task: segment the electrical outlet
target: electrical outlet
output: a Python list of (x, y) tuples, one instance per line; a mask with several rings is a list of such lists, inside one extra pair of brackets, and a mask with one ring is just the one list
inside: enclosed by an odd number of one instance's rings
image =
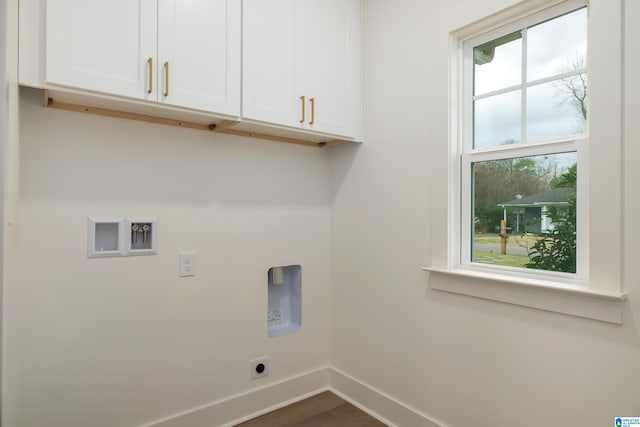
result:
[(179, 255), (179, 277), (195, 276), (196, 271), (196, 252), (180, 252)]
[(250, 377), (252, 380), (268, 376), (268, 355), (260, 358), (256, 359), (250, 361)]

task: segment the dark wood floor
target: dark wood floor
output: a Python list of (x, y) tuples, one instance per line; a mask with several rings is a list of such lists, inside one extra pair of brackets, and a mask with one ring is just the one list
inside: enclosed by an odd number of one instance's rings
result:
[(331, 392), (325, 392), (272, 412), (241, 424), (236, 427), (310, 427), (386, 427), (385, 425), (354, 406), (345, 401)]

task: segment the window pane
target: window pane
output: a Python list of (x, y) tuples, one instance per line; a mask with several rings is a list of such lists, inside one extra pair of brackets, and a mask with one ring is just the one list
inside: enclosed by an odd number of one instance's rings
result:
[(527, 35), (527, 81), (532, 81), (570, 71), (586, 68), (587, 46), (587, 12), (586, 7), (578, 10), (529, 28)]
[[(473, 209), (472, 242), (471, 261), (480, 263), (576, 273), (576, 217), (577, 157), (575, 152), (478, 162), (472, 164), (473, 188), (472, 195)], [(505, 220), (506, 235), (501, 236), (501, 220)]]
[(527, 93), (527, 141), (533, 141), (563, 137), (584, 133), (586, 129), (587, 103), (586, 73), (578, 76), (558, 80), (543, 84), (530, 87)]
[(522, 45), (521, 32), (517, 32), (511, 34), (474, 48), (474, 94), (478, 95), (520, 84), (522, 79), (521, 73), (522, 65)]
[(473, 148), (480, 148), (493, 147), (521, 141), (521, 90), (516, 91), (481, 99), (474, 102), (474, 137)]

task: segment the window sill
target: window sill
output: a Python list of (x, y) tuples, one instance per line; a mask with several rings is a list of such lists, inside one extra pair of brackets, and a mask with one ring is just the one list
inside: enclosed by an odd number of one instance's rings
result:
[(430, 285), (432, 289), (449, 292), (539, 309), (618, 324), (622, 324), (622, 304), (628, 295), (623, 292), (600, 291), (573, 285), (558, 284), (552, 281), (515, 277), (463, 269), (444, 269), (424, 266), (423, 270), (430, 272)]

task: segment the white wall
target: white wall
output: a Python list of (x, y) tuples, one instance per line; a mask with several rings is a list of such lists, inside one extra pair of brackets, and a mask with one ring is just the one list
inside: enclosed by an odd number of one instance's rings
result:
[(638, 123), (640, 90), (635, 76), (640, 60), (636, 42), (640, 35), (636, 24), (640, 11), (636, 1), (627, 1), (626, 123), (624, 209), (624, 285), (630, 297), (625, 303), (622, 326), (432, 290), (428, 286), (428, 275), (420, 270), (431, 258), (431, 238), (442, 224), (429, 220), (444, 207), (432, 203), (433, 188), (447, 184), (432, 180), (432, 173), (447, 160), (433, 157), (433, 151), (448, 141), (434, 138), (433, 129), (446, 123), (446, 106), (434, 103), (437, 91), (446, 90), (447, 63), (433, 56), (449, 46), (436, 46), (434, 30), (455, 22), (451, 17), (477, 12), (477, 18), (516, 3), (510, 0), (472, 1), (434, 1), (406, 0), (399, 2), (371, 0), (364, 2), (365, 46), (365, 143), (360, 146), (335, 147), (332, 153), (333, 178), (332, 233), (332, 365), (408, 406), (451, 427), (476, 426), (510, 426), (529, 427), (571, 425), (597, 427), (611, 424), (614, 416), (640, 414), (640, 402), (636, 385), (640, 382), (640, 266), (637, 261), (640, 250), (638, 240), (633, 237), (640, 200), (636, 185), (640, 180), (640, 170), (633, 166), (640, 156)]
[[(329, 253), (330, 198), (328, 158), (322, 150), (43, 108), (40, 92), (22, 88), (20, 119), (21, 167), (19, 264), (11, 283), (9, 365), (15, 376), (15, 426), (137, 426), (326, 365), (329, 353)], [(87, 216), (155, 216), (159, 217), (158, 256), (87, 259)], [(302, 330), (276, 339), (267, 337), (267, 269), (273, 265), (302, 265)], [(192, 278), (178, 278), (178, 251), (197, 251), (197, 275)], [(264, 355), (270, 356), (270, 374), (265, 380), (249, 381), (249, 360)]]
[[(8, 79), (7, 74), (7, 35), (8, 35), (6, 18), (8, 10), (8, 6), (5, 0), (0, 0), (0, 224), (4, 224), (5, 188), (5, 177), (4, 172), (6, 168), (5, 163), (6, 156), (5, 149), (7, 142), (8, 133), (7, 97)], [(3, 304), (2, 304), (4, 276), (4, 226), (0, 226), (0, 385), (2, 382), (2, 357), (3, 351), (2, 347), (3, 335), (1, 330), (2, 326)], [(0, 420), (2, 416), (2, 392), (0, 389)]]
[[(448, 84), (439, 78), (446, 64), (434, 62), (432, 29), (443, 17), (469, 8), (499, 10), (515, 0), (466, 1), (462, 0), (365, 1), (365, 143), (319, 150), (42, 108), (39, 93), (23, 89), (20, 99), (20, 160), (17, 151), (17, 128), (10, 126), (6, 243), (11, 251), (5, 255), (10, 280), (5, 283), (5, 407), (4, 425), (12, 427), (135, 426), (253, 389), (326, 364), (329, 359), (335, 367), (449, 427), (484, 426), (609, 425), (615, 415), (640, 415), (637, 386), (640, 382), (639, 240), (631, 237), (640, 207), (640, 170), (633, 165), (640, 156), (639, 94), (640, 84), (633, 77), (640, 64), (640, 52), (627, 43), (624, 188), (624, 278), (629, 297), (621, 326), (430, 290), (422, 268), (431, 257), (431, 235), (441, 225), (430, 220), (439, 207), (431, 202), (434, 185), (430, 171), (438, 166), (431, 149), (444, 142), (432, 137), (444, 107), (433, 102), (435, 92)], [(158, 256), (116, 259), (86, 259), (86, 220), (89, 215), (157, 215), (161, 220)], [(303, 266), (303, 327), (298, 333), (273, 339), (266, 338), (266, 268), (294, 262)], [(177, 252), (184, 250), (198, 251), (198, 275), (189, 279), (177, 278)], [(249, 382), (248, 359), (269, 354), (270, 376), (259, 382)], [(627, 0), (627, 40), (640, 40), (640, 29), (632, 24), (640, 15), (638, 2)], [(17, 124), (17, 96), (13, 85), (9, 123)]]
[(5, 108), (5, 121), (3, 128), (5, 143), (2, 149), (2, 235), (3, 256), (2, 293), (2, 330), (3, 347), (2, 358), (2, 426), (14, 425), (13, 410), (16, 395), (10, 392), (14, 383), (15, 375), (9, 368), (9, 362), (8, 353), (11, 321), (9, 312), (7, 308), (12, 300), (12, 290), (10, 284), (10, 277), (11, 271), (15, 271), (17, 242), (18, 242), (17, 225), (19, 221), (19, 180), (18, 176), (19, 168), (19, 108), (17, 74), (18, 42), (17, 38), (18, 28), (18, 0), (9, 0), (5, 2), (6, 8), (6, 57), (6, 80), (4, 104)]

